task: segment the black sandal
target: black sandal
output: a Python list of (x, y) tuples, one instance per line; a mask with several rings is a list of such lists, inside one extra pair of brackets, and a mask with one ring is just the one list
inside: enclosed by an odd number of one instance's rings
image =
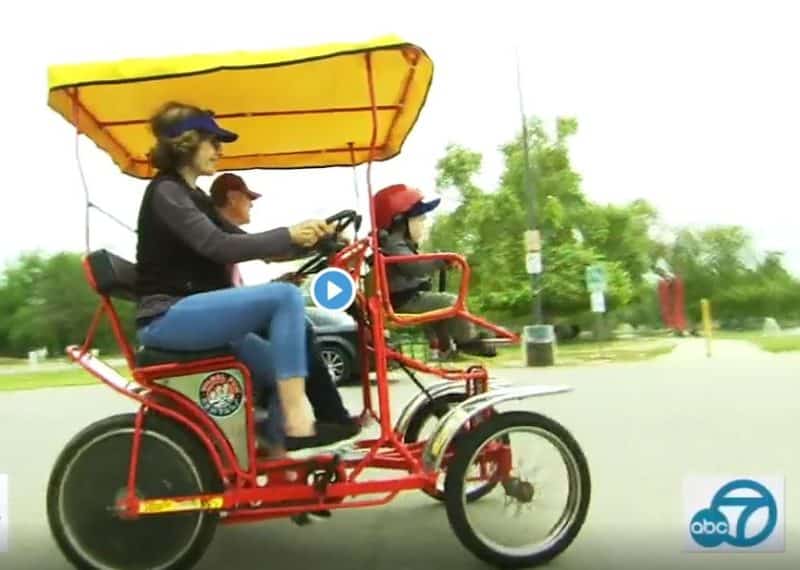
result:
[(497, 356), (497, 349), (491, 344), (485, 343), (480, 339), (475, 339), (464, 343), (458, 344), (459, 351), (475, 356), (492, 358)]
[(304, 449), (328, 446), (333, 444), (351, 439), (360, 433), (360, 426), (354, 422), (352, 424), (316, 422), (315, 427), (316, 434), (311, 436), (299, 437), (287, 436), (285, 440), (284, 445), (287, 451), (294, 451)]

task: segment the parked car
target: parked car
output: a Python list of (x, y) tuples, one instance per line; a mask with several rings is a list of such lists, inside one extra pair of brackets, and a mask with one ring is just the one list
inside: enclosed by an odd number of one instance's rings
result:
[(333, 380), (337, 385), (357, 380), (359, 376), (359, 364), (357, 326), (355, 321), (348, 313), (327, 310), (312, 306), (306, 306), (306, 313), (312, 322), (318, 341), (322, 358), (326, 365)]

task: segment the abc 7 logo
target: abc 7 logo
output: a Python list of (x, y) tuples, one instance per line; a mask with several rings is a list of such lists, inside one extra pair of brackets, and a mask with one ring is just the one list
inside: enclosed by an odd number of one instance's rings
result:
[[(752, 547), (764, 541), (773, 531), (777, 523), (777, 507), (774, 497), (763, 485), (751, 480), (737, 480), (727, 484), (717, 491), (709, 508), (701, 510), (694, 515), (690, 524), (690, 531), (693, 538), (699, 545), (710, 548), (726, 543), (736, 547)], [(759, 532), (749, 537), (745, 536), (748, 520), (760, 509), (767, 509), (767, 522)], [(721, 507), (735, 507), (743, 509), (734, 528), (725, 515), (720, 511)], [(731, 496), (731, 492), (746, 490), (754, 492), (757, 496)]]

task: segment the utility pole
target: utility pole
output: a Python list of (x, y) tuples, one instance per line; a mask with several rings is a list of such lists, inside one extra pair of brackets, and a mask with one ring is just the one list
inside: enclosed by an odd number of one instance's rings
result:
[(525, 234), (525, 243), (527, 252), (526, 261), (526, 268), (531, 277), (531, 284), (534, 297), (533, 316), (533, 325), (542, 324), (541, 274), (543, 269), (541, 255), (541, 242), (540, 233), (536, 228), (536, 193), (535, 184), (531, 172), (528, 139), (527, 117), (524, 108), (519, 53), (517, 49), (516, 56), (517, 83), (522, 127), (522, 136), (524, 159), (523, 184), (525, 193), (530, 201), (528, 210), (529, 216), (529, 229)]

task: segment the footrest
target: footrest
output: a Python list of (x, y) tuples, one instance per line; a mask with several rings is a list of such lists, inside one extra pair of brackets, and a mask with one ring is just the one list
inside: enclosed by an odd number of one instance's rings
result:
[(500, 338), (485, 338), (481, 339), (482, 343), (490, 345), (507, 345), (516, 344), (519, 342), (512, 339), (502, 337)]

